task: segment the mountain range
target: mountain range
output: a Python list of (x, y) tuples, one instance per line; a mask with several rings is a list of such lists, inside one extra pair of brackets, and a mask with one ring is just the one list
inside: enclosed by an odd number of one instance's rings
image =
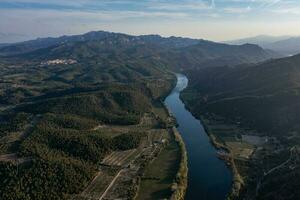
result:
[(295, 37), (289, 36), (276, 36), (260, 35), (258, 36), (229, 41), (228, 41), (224, 43), (239, 45), (247, 43), (256, 44), (266, 49), (269, 49), (277, 52), (283, 55), (289, 56), (292, 55), (299, 54), (300, 52), (300, 37), (294, 36)]
[[(3, 85), (2, 97), (0, 103), (5, 105), (19, 103), (29, 98), (41, 95), (45, 93), (45, 88), (50, 91), (60, 88), (71, 88), (80, 85), (93, 84), (112, 81), (125, 82), (141, 79), (141, 77), (158, 74), (161, 69), (184, 70), (189, 69), (219, 66), (227, 66), (237, 65), (245, 63), (257, 63), (277, 57), (277, 54), (263, 49), (257, 45), (245, 44), (247, 45), (230, 45), (203, 40), (198, 40), (186, 38), (174, 37), (165, 38), (157, 35), (134, 36), (118, 33), (114, 33), (100, 31), (74, 36), (64, 36), (57, 38), (49, 38), (39, 39), (13, 44), (0, 48), (2, 72), (0, 73), (3, 77), (2, 85)], [(65, 69), (65, 65), (47, 65), (41, 68), (44, 64), (54, 62), (59, 59), (61, 63), (70, 60), (76, 63)], [(8, 74), (15, 73), (17, 69), (21, 76), (5, 76)], [(14, 83), (20, 87), (7, 87), (8, 83)], [(11, 68), (8, 65), (21, 66), (21, 68)], [(28, 85), (34, 84), (34, 87)]]
[(244, 63), (254, 63), (263, 61), (268, 59), (280, 57), (277, 53), (263, 49), (257, 45), (248, 44), (240, 45), (230, 45), (222, 43), (218, 43), (210, 41), (177, 37), (171, 37), (165, 38), (158, 35), (131, 36), (124, 34), (99, 31), (97, 32), (90, 32), (82, 35), (68, 36), (64, 36), (57, 38), (45, 38), (7, 45), (0, 48), (0, 55), (6, 57), (33, 58), (37, 60), (60, 58), (71, 58), (75, 59), (79, 57), (84, 58), (90, 58), (94, 56), (110, 56), (133, 57), (154, 58), (164, 63), (174, 64), (174, 68), (186, 68), (212, 66), (225, 65), (234, 65)]

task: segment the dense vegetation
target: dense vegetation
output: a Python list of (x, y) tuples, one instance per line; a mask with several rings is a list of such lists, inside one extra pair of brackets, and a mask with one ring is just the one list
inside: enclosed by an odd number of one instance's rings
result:
[[(267, 62), (259, 65), (252, 66), (223, 67), (206, 69), (198, 71), (192, 71), (188, 74), (192, 81), (189, 88), (185, 93), (186, 99), (193, 102), (188, 103), (201, 110), (196, 111), (203, 113), (210, 111), (223, 116), (234, 121), (239, 121), (245, 126), (261, 131), (272, 134), (283, 135), (283, 132), (299, 131), (299, 119), (298, 115), (299, 108), (299, 78), (300, 70), (299, 66), (300, 60), (300, 56), (293, 56), (295, 57), (281, 59)], [(196, 92), (197, 97), (192, 97), (193, 92)]]
[(16, 108), (15, 110), (34, 114), (49, 113), (79, 115), (77, 116), (85, 117), (100, 121), (103, 123), (124, 124), (135, 124), (139, 122), (139, 119), (142, 113), (150, 110), (150, 101), (146, 94), (144, 94), (136, 87), (130, 87), (130, 85), (124, 86), (113, 86), (102, 88), (99, 92), (95, 92), (91, 94), (87, 93), (77, 94), (55, 98), (49, 98), (41, 100), (36, 103), (27, 104)]
[[(54, 99), (42, 101), (35, 104), (23, 105), (20, 109), (24, 112), (35, 114), (43, 114), (41, 118), (30, 135), (20, 142), (17, 153), (19, 157), (25, 157), (32, 160), (17, 167), (17, 166), (5, 163), (1, 163), (1, 186), (0, 199), (67, 199), (70, 194), (77, 193), (83, 189), (94, 175), (98, 165), (105, 155), (114, 150), (126, 150), (136, 148), (139, 144), (143, 133), (139, 132), (132, 132), (110, 137), (93, 128), (102, 123), (127, 124), (139, 123), (140, 115), (148, 110), (150, 105), (149, 100), (146, 96), (133, 88), (119, 90), (111, 88), (105, 92), (112, 95), (104, 99), (105, 95), (101, 92), (89, 94), (78, 94), (78, 96), (66, 96)], [(18, 120), (21, 115), (16, 115), (14, 119)], [(131, 95), (127, 93), (134, 93), (137, 95)], [(107, 109), (112, 109), (109, 113)], [(114, 110), (116, 117), (114, 117)]]
[[(2, 74), (1, 103), (6, 111), (1, 114), (1, 136), (8, 137), (15, 131), (25, 132), (25, 126), (31, 123), (36, 116), (40, 116), (30, 133), (23, 138), (19, 138), (16, 142), (1, 145), (1, 151), (9, 153), (17, 153), (17, 157), (30, 159), (26, 162), (18, 165), (1, 162), (1, 186), (0, 199), (67, 199), (73, 194), (77, 194), (84, 189), (96, 173), (98, 165), (104, 157), (112, 151), (125, 150), (136, 148), (144, 134), (143, 132), (136, 132), (122, 133), (116, 136), (108, 134), (94, 128), (100, 125), (127, 125), (138, 124), (144, 113), (149, 112), (152, 106), (152, 97), (155, 93), (159, 97), (161, 93), (169, 89), (173, 82), (163, 78), (163, 85), (159, 88), (147, 88), (152, 84), (151, 77), (155, 76), (160, 77), (166, 73), (157, 68), (150, 68), (149, 64), (135, 63), (122, 64), (122, 61), (107, 62), (101, 58), (88, 61), (82, 57), (77, 57), (82, 63), (67, 66), (59, 65), (44, 67), (39, 66), (39, 62), (31, 60), (29, 65), (11, 68), (9, 64), (27, 63), (23, 60), (15, 62), (9, 59), (2, 67)], [(7, 86), (12, 83), (16, 84), (16, 88)]]
[(83, 162), (71, 160), (67, 162), (61, 161), (58, 156), (57, 160), (50, 161), (46, 161), (39, 159), (32, 161), (30, 164), (22, 165), (22, 167), (5, 163), (0, 163), (0, 168), (1, 180), (0, 184), (1, 188), (0, 195), (1, 199), (15, 200), (16, 199), (63, 199), (67, 198), (66, 194), (75, 193), (83, 187), (92, 177), (95, 170)]

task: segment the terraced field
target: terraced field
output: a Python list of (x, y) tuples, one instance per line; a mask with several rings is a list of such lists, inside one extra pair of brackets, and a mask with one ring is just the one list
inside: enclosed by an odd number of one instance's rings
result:
[[(164, 172), (157, 170), (153, 172), (153, 176), (163, 176), (166, 171), (166, 177), (162, 177), (163, 179), (167, 178), (169, 180), (162, 185), (156, 182), (155, 191), (164, 190), (169, 189), (167, 195), (171, 195), (171, 187), (173, 180), (178, 168), (178, 159), (180, 155), (178, 146), (168, 129), (162, 128), (157, 128), (158, 123), (156, 114), (152, 113), (146, 113), (142, 118), (139, 124), (130, 126), (108, 125), (100, 125), (92, 131), (96, 131), (106, 137), (118, 137), (120, 133), (137, 132), (144, 131), (144, 135), (141, 140), (138, 148), (121, 151), (113, 151), (102, 159), (97, 173), (93, 179), (81, 194), (73, 196), (72, 199), (76, 200), (99, 199), (132, 199), (137, 193), (141, 177), (147, 171), (155, 165), (156, 169), (160, 164)], [(142, 189), (144, 187), (144, 180), (142, 180), (141, 185)], [(170, 162), (163, 162), (166, 158), (170, 159)], [(149, 167), (145, 168), (150, 161)], [(161, 198), (166, 196), (165, 193)], [(160, 109), (156, 109), (163, 113)]]
[(80, 195), (77, 195), (71, 199), (76, 200), (92, 200), (90, 199), (98, 200), (106, 189), (113, 179), (116, 173), (114, 172), (109, 172), (106, 170), (100, 170), (97, 174), (96, 176), (89, 185)]
[(111, 154), (104, 158), (102, 162), (101, 163), (102, 165), (115, 166), (122, 166), (126, 165), (126, 163), (132, 159), (129, 159), (133, 156), (135, 156), (137, 154), (136, 149), (132, 149), (134, 150), (120, 151), (112, 152)]

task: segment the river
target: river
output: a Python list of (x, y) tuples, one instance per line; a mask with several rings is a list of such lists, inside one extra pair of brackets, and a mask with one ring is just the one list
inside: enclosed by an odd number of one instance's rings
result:
[(187, 77), (181, 74), (177, 74), (177, 85), (166, 99), (165, 104), (176, 119), (179, 126), (177, 128), (181, 135), (186, 146), (188, 158), (188, 166), (189, 170), (188, 179), (188, 186), (186, 196), (186, 200), (221, 200), (226, 198), (226, 196), (230, 190), (232, 182), (232, 175), (231, 171), (222, 160), (218, 159), (216, 150), (212, 144), (200, 121), (197, 119), (186, 109), (184, 104), (179, 97), (181, 91), (187, 87), (188, 83)]

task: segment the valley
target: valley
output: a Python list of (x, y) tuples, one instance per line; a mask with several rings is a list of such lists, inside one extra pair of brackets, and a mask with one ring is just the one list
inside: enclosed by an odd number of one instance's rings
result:
[[(291, 192), (299, 187), (299, 79), (300, 56), (282, 58), (276, 53), (251, 44), (239, 45), (230, 45), (203, 40), (175, 37), (162, 37), (158, 35), (133, 36), (124, 34), (99, 31), (80, 35), (38, 39), (0, 47), (0, 191), (0, 199), (14, 200), (51, 199), (195, 199), (201, 198), (210, 199), (298, 199), (299, 192)], [(182, 78), (174, 73), (186, 74), (187, 79)]]

